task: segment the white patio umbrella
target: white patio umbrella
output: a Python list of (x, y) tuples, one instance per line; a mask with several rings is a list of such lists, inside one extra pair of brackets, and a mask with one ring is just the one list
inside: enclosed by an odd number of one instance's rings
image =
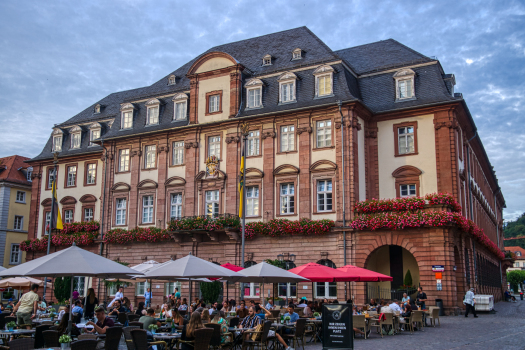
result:
[[(58, 277), (64, 277), (83, 276), (105, 278), (114, 277), (118, 278), (141, 274), (141, 273), (118, 263), (78, 247), (74, 242), (71, 247), (22, 264), (5, 270), (0, 272), (0, 277), (9, 276)], [(73, 277), (71, 280), (70, 315), (68, 329), (70, 333), (72, 322), (72, 305)]]
[(260, 263), (239, 271), (238, 273), (244, 276), (237, 281), (242, 282), (247, 282), (262, 283), (262, 299), (264, 302), (264, 283), (281, 283), (304, 282), (309, 282), (308, 279), (288, 271), (265, 262)]
[(191, 281), (196, 279), (205, 278), (220, 278), (231, 281), (235, 281), (244, 276), (238, 273), (197, 257), (190, 254), (182, 258), (175, 260), (171, 260), (154, 269), (144, 272), (144, 277), (148, 279), (171, 280), (177, 281), (187, 279), (190, 283), (190, 288), (189, 299), (191, 304)]

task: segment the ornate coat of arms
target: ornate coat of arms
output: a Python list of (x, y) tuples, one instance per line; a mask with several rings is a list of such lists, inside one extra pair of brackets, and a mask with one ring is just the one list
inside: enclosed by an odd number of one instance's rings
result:
[(209, 156), (206, 160), (205, 165), (206, 163), (206, 177), (218, 177), (219, 173), (219, 165), (220, 163), (218, 158), (214, 155), (213, 156)]

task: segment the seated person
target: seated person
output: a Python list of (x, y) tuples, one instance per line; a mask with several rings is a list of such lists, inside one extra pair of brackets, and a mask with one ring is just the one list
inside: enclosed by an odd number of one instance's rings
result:
[(261, 305), (256, 305), (255, 309), (256, 313), (256, 317), (257, 316), (262, 320), (263, 320), (267, 317), (272, 317), (272, 314), (266, 308), (259, 306)]
[(406, 293), (403, 294), (402, 302), (404, 305), (409, 304), (410, 304), (410, 296), (406, 295), (408, 294)]
[(377, 301), (376, 303), (375, 299), (372, 298), (370, 301), (370, 304), (369, 305), (374, 308), (378, 306)]
[(271, 310), (274, 309), (273, 300), (271, 299), (269, 299), (265, 307), (267, 310)]
[(245, 302), (246, 301), (242, 300), (239, 309), (237, 309), (236, 313), (239, 318), (243, 318), (247, 317), (249, 313), (247, 308), (245, 306)]
[(60, 321), (64, 315), (65, 313), (69, 313), (69, 305), (67, 305), (59, 312), (57, 320), (58, 319)]
[[(200, 329), (204, 327), (201, 317), (201, 313), (197, 312), (193, 312), (191, 316), (190, 320), (188, 324), (184, 325), (181, 333), (181, 340), (186, 341), (195, 341), (195, 330)], [(194, 347), (192, 345), (181, 342), (181, 350), (194, 350)]]
[(255, 307), (249, 307), (248, 310), (248, 316), (245, 317), (240, 324), (238, 328), (242, 330), (252, 329), (259, 325), (261, 320), (261, 318), (257, 317), (255, 313)]
[(392, 309), (394, 313), (397, 312), (401, 313), (402, 312), (401, 308), (396, 301), (390, 301), (389, 305), (387, 305), (391, 308), (389, 309)]
[(147, 312), (147, 315), (139, 317), (139, 322), (143, 323), (143, 328), (144, 330), (148, 330), (151, 324), (155, 324), (159, 327), (162, 326), (160, 322), (155, 320), (155, 314), (154, 309), (150, 308), (148, 308), (146, 312)]
[(114, 323), (112, 319), (107, 317), (106, 318), (105, 311), (103, 308), (99, 307), (95, 312), (95, 316), (97, 320), (97, 322), (95, 323), (91, 321), (87, 322), (86, 325), (91, 325), (94, 327), (93, 330), (86, 329), (87, 332), (91, 333), (96, 332), (99, 334), (105, 334), (107, 329), (113, 327)]
[[(68, 334), (67, 330), (69, 321), (69, 313), (65, 313), (60, 322), (57, 328), (59, 335)], [(76, 336), (80, 335), (80, 331), (76, 326), (75, 324), (72, 324), (72, 329), (71, 334)]]
[(118, 316), (119, 313), (126, 313), (127, 311), (127, 309), (121, 305), (121, 304), (120, 300), (115, 300), (113, 304), (113, 308), (111, 312), (108, 313), (108, 315), (113, 315)]
[(294, 308), (291, 306), (290, 305), (287, 309), (287, 313), (284, 314), (284, 318), (287, 318), (285, 317), (290, 316), (290, 323), (294, 323), (299, 319), (299, 315), (298, 314), (294, 312)]
[(78, 313), (82, 319), (83, 315), (83, 313), (82, 302), (80, 300), (76, 300), (78, 301), (75, 301), (75, 305), (72, 310), (73, 314)]
[(301, 299), (301, 303), (298, 305), (296, 306), (302, 308), (303, 308), (307, 306), (307, 299), (306, 297), (302, 297)]
[(306, 317), (313, 317), (313, 313), (312, 308), (313, 308), (313, 304), (310, 300), (310, 302), (308, 302), (306, 307), (303, 310), (303, 315)]

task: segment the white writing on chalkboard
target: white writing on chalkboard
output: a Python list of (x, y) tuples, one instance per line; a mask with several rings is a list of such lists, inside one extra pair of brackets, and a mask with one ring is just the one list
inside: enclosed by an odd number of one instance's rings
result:
[(346, 326), (345, 323), (329, 323), (328, 328), (329, 330), (333, 330), (333, 333), (341, 333), (342, 330), (346, 330)]

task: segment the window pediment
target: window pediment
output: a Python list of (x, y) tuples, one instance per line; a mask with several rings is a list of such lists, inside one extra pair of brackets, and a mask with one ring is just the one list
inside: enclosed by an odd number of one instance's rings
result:
[(393, 77), (396, 78), (405, 78), (412, 77), (416, 74), (415, 73), (412, 69), (404, 69), (395, 73)]
[(158, 185), (155, 181), (151, 180), (142, 180), (137, 186), (138, 189), (150, 189), (157, 188), (158, 186)]
[(334, 171), (337, 169), (337, 165), (333, 162), (328, 160), (319, 160), (311, 165), (309, 170), (312, 172), (332, 171)]
[(130, 191), (131, 189), (130, 185), (127, 184), (122, 182), (119, 182), (112, 186), (111, 190), (112, 192), (123, 191)]
[(274, 175), (295, 175), (299, 173), (299, 168), (289, 164), (285, 164), (278, 167), (274, 170)]
[(160, 101), (158, 99), (154, 98), (151, 99), (146, 102), (146, 106), (153, 106), (160, 105)]
[(63, 135), (64, 132), (60, 129), (58, 128), (54, 128), (56, 129), (53, 129), (52, 135), (54, 136)]
[(88, 194), (84, 195), (78, 200), (82, 203), (93, 203), (97, 201), (97, 199), (94, 195)]
[(256, 87), (263, 86), (264, 84), (262, 80), (255, 78), (253, 78), (249, 80), (245, 85), (246, 88), (252, 87)]
[(122, 104), (121, 105), (120, 110), (123, 111), (127, 110), (131, 110), (135, 109), (134, 105), (131, 103), (124, 103)]
[(181, 186), (186, 184), (186, 180), (184, 178), (176, 176), (166, 179), (165, 186), (171, 187), (169, 186)]
[(256, 178), (260, 178), (264, 177), (264, 172), (256, 168), (247, 168), (246, 171), (246, 178), (249, 179)]
[(296, 80), (298, 79), (296, 75), (292, 72), (286, 72), (279, 76), (280, 77), (276, 80), (278, 81), (293, 80), (291, 79)]
[(89, 126), (89, 128), (90, 130), (95, 129), (101, 129), (102, 127), (100, 123), (96, 122), (95, 122), (93, 123)]
[(323, 74), (332, 73), (335, 71), (334, 68), (329, 65), (322, 65), (314, 70), (313, 75), (318, 75)]
[(392, 174), (393, 177), (396, 178), (413, 177), (417, 177), (421, 175), (422, 171), (414, 166), (406, 165), (407, 166), (402, 166), (396, 169)]
[(75, 126), (68, 131), (71, 133), (77, 133), (82, 132), (82, 131), (81, 127), (77, 125), (78, 126)]
[(77, 200), (73, 197), (71, 196), (67, 196), (63, 198), (60, 201), (61, 204), (66, 205), (76, 204)]
[(180, 101), (187, 100), (189, 96), (184, 93), (179, 93), (175, 95), (172, 99), (172, 101)]

